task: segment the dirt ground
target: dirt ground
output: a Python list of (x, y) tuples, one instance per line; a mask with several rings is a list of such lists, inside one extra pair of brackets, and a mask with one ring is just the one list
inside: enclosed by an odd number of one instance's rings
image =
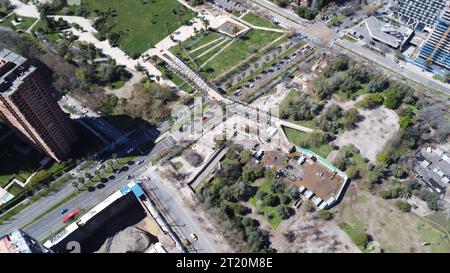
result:
[[(279, 253), (327, 253), (331, 252), (348, 253), (357, 253), (361, 251), (353, 244), (351, 240), (339, 226), (333, 221), (325, 221), (319, 218), (317, 212), (310, 212), (305, 210), (305, 206), (303, 204), (291, 218), (282, 221), (275, 231), (267, 221), (267, 217), (263, 215), (257, 214), (254, 209), (249, 216), (259, 221), (261, 229), (269, 232), (272, 245)], [(288, 242), (283, 234), (289, 231), (295, 232), (295, 240), (292, 242)], [(253, 208), (251, 204), (248, 202), (243, 204), (249, 208)], [(263, 180), (258, 180), (255, 185), (259, 185)]]
[(328, 28), (317, 23), (316, 24), (312, 24), (307, 26), (304, 31), (306, 35), (309, 35), (314, 37), (318, 37), (321, 41), (322, 43), (326, 43), (330, 41), (332, 39), (335, 34), (329, 29)]
[[(326, 221), (319, 218), (316, 212), (306, 212), (301, 208), (288, 220), (282, 222), (275, 232), (273, 232), (271, 239), (273, 245), (279, 252), (316, 253), (357, 253), (361, 251), (353, 244), (351, 240), (344, 231), (340, 229), (338, 225), (333, 221)], [(291, 243), (286, 240), (283, 234), (289, 231), (293, 231), (295, 234), (295, 240)]]
[[(343, 146), (352, 144), (359, 149), (362, 156), (368, 158), (373, 163), (375, 163), (377, 154), (382, 151), (389, 140), (393, 138), (399, 129), (397, 113), (382, 106), (372, 110), (359, 110), (362, 117), (363, 115), (363, 120), (357, 124), (357, 128), (345, 132), (338, 136), (334, 143), (338, 146)], [(369, 143), (372, 145), (367, 145)]]

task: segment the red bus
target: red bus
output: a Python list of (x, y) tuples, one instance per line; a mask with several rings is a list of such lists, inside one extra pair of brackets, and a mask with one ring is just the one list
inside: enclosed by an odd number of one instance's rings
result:
[(63, 223), (65, 223), (69, 220), (73, 218), (78, 214), (80, 210), (78, 208), (74, 210), (69, 214), (63, 217)]

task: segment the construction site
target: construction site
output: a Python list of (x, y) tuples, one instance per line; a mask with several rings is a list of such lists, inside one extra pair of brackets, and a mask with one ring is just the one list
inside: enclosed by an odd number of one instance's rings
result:
[[(187, 251), (176, 233), (169, 224), (151, 191), (143, 183), (131, 182), (117, 191), (79, 218), (75, 220), (59, 233), (43, 244), (54, 252), (64, 253), (76, 251), (83, 253), (153, 253), (182, 252)], [(78, 249), (72, 246), (79, 245)]]

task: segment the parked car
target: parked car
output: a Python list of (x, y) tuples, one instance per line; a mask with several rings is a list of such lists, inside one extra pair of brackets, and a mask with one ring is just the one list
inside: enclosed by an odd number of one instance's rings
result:
[(192, 240), (197, 241), (198, 239), (197, 235), (195, 233), (191, 233), (191, 235), (190, 235), (192, 239)]
[(129, 175), (125, 178), (130, 179), (131, 179), (135, 176), (133, 175)]

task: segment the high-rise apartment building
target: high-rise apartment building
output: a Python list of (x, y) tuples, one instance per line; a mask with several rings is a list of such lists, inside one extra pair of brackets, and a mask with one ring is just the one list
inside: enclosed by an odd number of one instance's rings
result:
[(419, 58), (426, 61), (430, 61), (434, 64), (444, 68), (450, 71), (450, 2), (448, 2), (446, 6), (441, 13), (434, 27), (432, 33), (428, 37), (426, 41), (422, 47), (420, 51)]
[(447, 0), (397, 0), (393, 8), (394, 15), (398, 20), (412, 28), (416, 28), (417, 27), (422, 29), (425, 27), (433, 27), (437, 19), (439, 14), (445, 6)]
[(76, 141), (77, 135), (69, 119), (60, 108), (55, 99), (40, 77), (36, 68), (25, 58), (9, 50), (0, 48), (0, 114), (19, 134), (29, 141), (34, 148), (50, 156), (58, 161), (64, 160), (70, 153), (71, 144)]

